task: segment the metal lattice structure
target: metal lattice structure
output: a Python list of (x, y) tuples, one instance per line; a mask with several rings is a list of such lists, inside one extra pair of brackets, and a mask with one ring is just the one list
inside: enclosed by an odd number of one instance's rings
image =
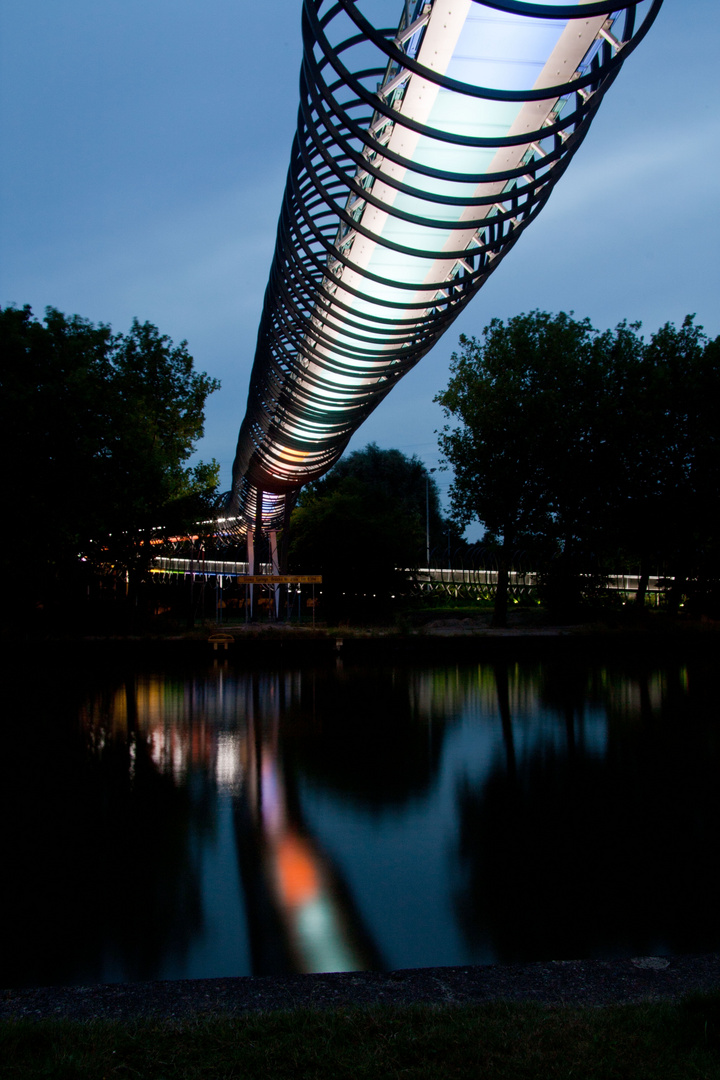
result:
[(245, 418), (240, 431), (228, 508), (243, 526), (277, 528), (303, 484), (319, 477), (339, 459), (352, 434), (402, 377), (431, 349), (541, 210), (584, 137), (607, 89), (658, 13), (663, 0), (529, 3), (519, 0), (406, 0), (398, 27), (379, 28), (369, 19), (369, 9), (387, 10), (387, 0), (303, 0), (303, 52), (298, 123), (259, 332)]

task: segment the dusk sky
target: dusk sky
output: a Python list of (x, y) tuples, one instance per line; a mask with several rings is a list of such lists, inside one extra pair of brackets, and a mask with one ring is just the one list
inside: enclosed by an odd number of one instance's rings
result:
[[(238, 429), (244, 414), (250, 371), (297, 111), (301, 0), (204, 0), (0, 0), (0, 76), (3, 152), (0, 167), (0, 303), (30, 304), (39, 318), (47, 305), (126, 331), (133, 316), (153, 322), (176, 342), (186, 338), (197, 367), (222, 380), (222, 390), (210, 399), (200, 457), (220, 460), (222, 489), (228, 488)], [(493, 316), (504, 318), (537, 308), (586, 316), (600, 329), (641, 319), (645, 334), (694, 312), (710, 337), (720, 334), (720, 225), (717, 209), (720, 169), (720, 3), (716, 0), (666, 0), (658, 20), (612, 86), (581, 149), (542, 213), (467, 310), (425, 360), (406, 377), (353, 438), (352, 449), (372, 441), (416, 455), (432, 468), (438, 464), (436, 431), (444, 421), (432, 397), (447, 384), (448, 364), (460, 333), (478, 334)], [(399, 0), (385, 0), (389, 23), (396, 23), (402, 6)], [(448, 474), (439, 474), (441, 490), (449, 484)]]

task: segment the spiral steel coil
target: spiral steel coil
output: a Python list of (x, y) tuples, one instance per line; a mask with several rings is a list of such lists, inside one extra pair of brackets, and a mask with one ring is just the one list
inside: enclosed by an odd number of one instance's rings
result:
[(227, 510), (242, 527), (254, 523), (277, 527), (303, 484), (319, 477), (339, 459), (352, 434), (402, 377), (433, 347), (540, 211), (584, 137), (604, 95), (624, 61), (653, 23), (663, 0), (529, 3), (513, 0), (406, 0), (398, 27), (377, 28), (366, 13), (374, 5), (363, 0), (303, 0), (303, 53), (298, 121), (259, 332), (246, 413), (240, 432)]

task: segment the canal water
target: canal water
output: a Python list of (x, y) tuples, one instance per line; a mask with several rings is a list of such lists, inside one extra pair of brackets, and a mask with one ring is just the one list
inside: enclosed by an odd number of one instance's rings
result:
[(17, 670), (21, 685), (3, 731), (3, 870), (0, 985), (10, 987), (372, 968), (379, 969), (718, 950), (720, 946), (720, 728), (716, 670), (700, 657), (683, 663), (597, 662), (356, 665), (333, 660), (319, 666), (248, 668), (222, 658), (187, 668), (67, 665)]

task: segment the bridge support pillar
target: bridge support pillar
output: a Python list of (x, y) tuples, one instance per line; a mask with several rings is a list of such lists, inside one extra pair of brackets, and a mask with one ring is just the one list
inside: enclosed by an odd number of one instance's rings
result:
[[(253, 533), (252, 529), (248, 527), (247, 532), (247, 550), (248, 572), (250, 575), (254, 574), (255, 559), (254, 558), (254, 548)], [(246, 584), (245, 589), (245, 620), (247, 623), (249, 616), (249, 608), (252, 602), (252, 586)]]
[[(263, 489), (257, 488), (257, 496), (254, 529), (248, 528), (248, 549), (249, 571), (251, 575), (255, 574), (259, 568), (259, 561), (261, 550), (262, 534)], [(254, 616), (254, 586), (250, 584), (250, 618)]]
[(286, 493), (284, 500), (284, 505), (280, 552), (279, 565), (279, 572), (283, 574), (287, 573), (288, 554), (290, 535), (290, 517), (297, 498), (296, 493), (291, 497), (290, 493)]
[[(272, 574), (276, 575), (280, 573), (279, 568), (277, 533), (276, 529), (270, 529), (269, 534), (270, 555)], [(276, 584), (274, 587), (274, 599), (275, 615), (276, 621), (279, 617), (280, 595), (280, 586)]]

